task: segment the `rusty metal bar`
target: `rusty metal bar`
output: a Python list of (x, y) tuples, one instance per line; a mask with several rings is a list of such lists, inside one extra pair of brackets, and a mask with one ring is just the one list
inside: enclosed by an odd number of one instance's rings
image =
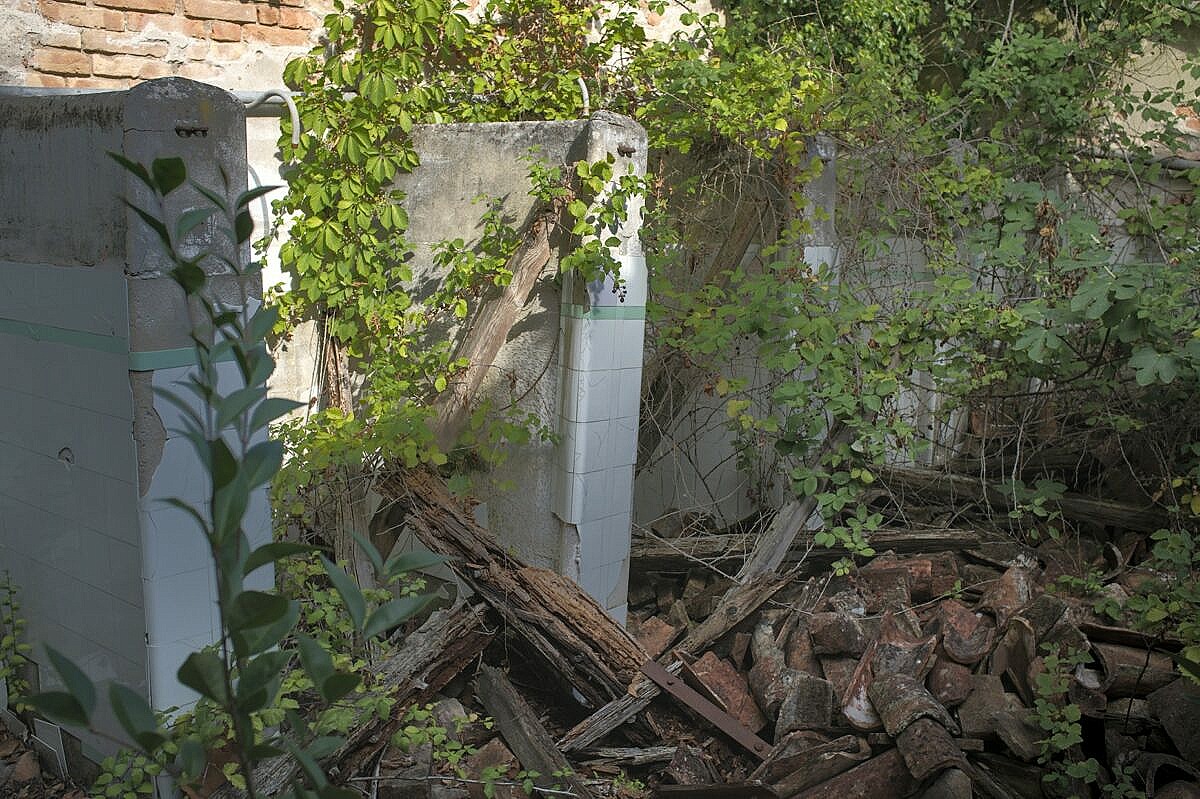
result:
[(756, 735), (754, 732), (684, 683), (680, 677), (671, 673), (652, 659), (641, 666), (641, 671), (664, 690), (718, 728), (736, 742), (760, 759), (764, 759), (771, 750), (771, 746)]

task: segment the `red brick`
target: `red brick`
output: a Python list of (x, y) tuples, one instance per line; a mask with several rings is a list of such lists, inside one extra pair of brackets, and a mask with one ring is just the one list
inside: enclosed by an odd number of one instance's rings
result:
[(259, 25), (247, 25), (244, 29), (244, 34), (247, 41), (258, 41), (273, 45), (288, 46), (293, 46), (297, 47), (307, 45), (310, 41), (310, 32), (302, 30), (278, 28)]
[(124, 79), (89, 77), (67, 78), (67, 86), (71, 88), (102, 89), (126, 89), (132, 84), (132, 80)]
[(65, 75), (90, 75), (92, 71), (92, 57), (79, 51), (55, 48), (45, 48), (36, 51), (30, 65), (34, 69), (41, 72)]
[(209, 50), (209, 44), (205, 41), (199, 41), (189, 44), (185, 49), (184, 55), (186, 59), (193, 61), (201, 61), (207, 58)]
[(76, 29), (72, 30), (67, 30), (53, 31), (43, 33), (40, 38), (40, 46), (61, 48), (77, 50), (81, 48), (81, 40), (80, 31)]
[(270, 5), (261, 5), (257, 7), (258, 23), (266, 25), (273, 25), (278, 24), (280, 16), (279, 9)]
[(95, 0), (96, 5), (135, 11), (165, 13), (174, 13), (176, 9), (176, 0)]
[(143, 56), (162, 58), (168, 53), (168, 45), (162, 42), (151, 42), (143, 41), (130, 37), (102, 31), (86, 30), (82, 32), (82, 46), (85, 51), (120, 55)]
[(170, 69), (165, 63), (158, 59), (126, 55), (95, 55), (92, 59), (92, 65), (93, 71), (97, 76), (123, 78), (138, 78), (147, 79), (157, 77), (163, 77), (170, 74)]
[(208, 61), (226, 63), (240, 61), (247, 55), (247, 50), (244, 45), (239, 43), (221, 42), (212, 42), (209, 47), (208, 53), (206, 57)]
[(61, 88), (66, 86), (66, 80), (63, 76), (32, 73), (27, 73), (25, 77), (25, 85), (32, 87)]
[(231, 42), (237, 42), (242, 40), (242, 26), (235, 23), (215, 20), (210, 23), (210, 36), (214, 41)]
[(279, 25), (286, 28), (310, 30), (315, 27), (317, 21), (315, 16), (307, 11), (299, 9), (285, 7), (279, 9)]
[(182, 65), (178, 70), (178, 75), (184, 77), (196, 80), (205, 81), (213, 80), (221, 75), (222, 69), (206, 60), (192, 62)]
[(124, 14), (119, 11), (79, 6), (54, 0), (40, 0), (39, 5), (43, 16), (50, 21), (61, 22), (81, 28), (102, 28), (118, 31), (124, 30), (125, 24)]
[(257, 13), (254, 5), (233, 0), (183, 0), (184, 12), (186, 16), (194, 18), (223, 20), (237, 22), (255, 22), (257, 18)]
[(165, 32), (182, 34), (194, 38), (203, 38), (205, 34), (204, 22), (187, 19), (179, 15), (163, 14), (150, 14), (131, 12), (127, 14), (128, 29), (137, 31), (153, 29)]

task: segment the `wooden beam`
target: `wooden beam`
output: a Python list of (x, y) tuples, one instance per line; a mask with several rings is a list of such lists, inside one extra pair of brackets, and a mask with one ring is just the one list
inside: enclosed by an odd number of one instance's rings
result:
[[(1001, 483), (971, 476), (915, 467), (891, 467), (880, 470), (878, 474), (881, 483), (896, 495), (907, 494), (930, 496), (956, 504), (970, 502), (1005, 510), (1015, 507), (1017, 503), (1010, 490)], [(1171, 525), (1173, 517), (1164, 509), (1153, 504), (1137, 505), (1096, 499), (1077, 494), (1065, 494), (1060, 500), (1045, 503), (1047, 508), (1058, 510), (1066, 517), (1081, 523), (1101, 525), (1142, 532), (1152, 532)]]
[(469, 419), (471, 406), (474, 399), (526, 303), (531, 292), (551, 256), (548, 234), (554, 218), (549, 210), (537, 214), (523, 240), (506, 264), (513, 277), (497, 297), (485, 303), (479, 310), (456, 355), (466, 359), (467, 366), (433, 402), (435, 416), (433, 428), (437, 445), (444, 452), (453, 447)]
[(591, 799), (594, 795), (572, 772), (571, 765), (557, 748), (541, 721), (517, 691), (502, 671), (485, 664), (480, 666), (477, 682), (479, 699), (488, 713), (494, 720), (504, 740), (526, 770), (540, 772), (534, 783), (542, 787), (564, 786), (575, 795), (584, 799)]

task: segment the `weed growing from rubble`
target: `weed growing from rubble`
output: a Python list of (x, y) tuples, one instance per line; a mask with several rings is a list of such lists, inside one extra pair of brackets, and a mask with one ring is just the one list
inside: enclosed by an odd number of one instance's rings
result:
[(29, 662), (28, 657), (31, 647), (24, 639), (25, 619), (21, 616), (17, 590), (8, 573), (4, 572), (0, 576), (0, 682), (4, 682), (9, 704), (18, 710), (23, 707), (25, 697), (30, 688), (24, 672)]

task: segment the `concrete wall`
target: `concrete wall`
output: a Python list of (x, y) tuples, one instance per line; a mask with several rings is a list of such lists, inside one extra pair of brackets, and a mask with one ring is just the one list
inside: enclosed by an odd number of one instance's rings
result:
[[(622, 299), (604, 285), (563, 287), (557, 276), (558, 261), (573, 242), (560, 232), (552, 236), (552, 258), (483, 385), (482, 396), (495, 407), (507, 407), (517, 398), (516, 409), (557, 433), (558, 442), (536, 439), (511, 451), (501, 467), (475, 473), (472, 494), (483, 502), (478, 516), (500, 540), (530, 562), (571, 575), (614, 614), (623, 617), (626, 591), (647, 279), (639, 240), (640, 214), (636, 203), (613, 254), (622, 264), (627, 290)], [(504, 213), (520, 229), (534, 209), (526, 160), (534, 149), (544, 162), (566, 166), (582, 159), (601, 160), (612, 154), (616, 174), (645, 173), (645, 133), (633, 120), (600, 111), (587, 120), (536, 123), (418, 126), (413, 135), (422, 166), (398, 181), (411, 222), (407, 237), (414, 247), (413, 270), (421, 281), (435, 276), (431, 255), (434, 244), (460, 237), (470, 246), (479, 240), (480, 197), (503, 198)], [(307, 400), (316, 363), (303, 338), (292, 342), (276, 391)]]
[[(186, 703), (192, 697), (173, 677), (186, 652), (212, 641), (217, 632), (212, 573), (202, 535), (189, 518), (161, 502), (170, 496), (198, 501), (207, 493), (206, 473), (186, 442), (173, 432), (179, 411), (153, 393), (153, 387), (170, 387), (188, 374), (194, 357), (189, 336), (195, 315), (166, 271), (169, 265), (154, 234), (118, 201), (121, 196), (144, 201), (145, 189), (104, 154), (111, 150), (143, 163), (168, 154), (184, 157), (194, 181), (216, 187), (221, 167), (240, 185), (244, 180), (245, 128), (241, 104), (224, 91), (179, 79), (143, 84), (128, 92), (72, 96), (30, 97), (0, 95), (0, 192), (13, 199), (0, 209), (0, 402), (7, 411), (0, 419), (0, 565), (18, 585), (31, 641), (54, 646), (76, 660), (94, 680), (115, 679), (146, 692), (159, 708)], [(264, 491), (248, 515), (248, 532), (258, 542), (270, 538), (269, 515)], [(250, 280), (243, 286), (229, 276), (215, 276), (214, 292), (230, 301), (261, 292)], [(172, 196), (167, 217), (203, 202), (197, 193), (183, 189)], [(202, 227), (186, 245), (214, 247), (219, 233)], [(226, 390), (236, 386), (236, 368), (222, 364)], [(113, 720), (102, 715), (99, 727), (114, 732)], [(43, 685), (54, 682), (53, 672), (42, 668)], [(204, 135), (179, 136), (178, 130), (203, 131)]]

